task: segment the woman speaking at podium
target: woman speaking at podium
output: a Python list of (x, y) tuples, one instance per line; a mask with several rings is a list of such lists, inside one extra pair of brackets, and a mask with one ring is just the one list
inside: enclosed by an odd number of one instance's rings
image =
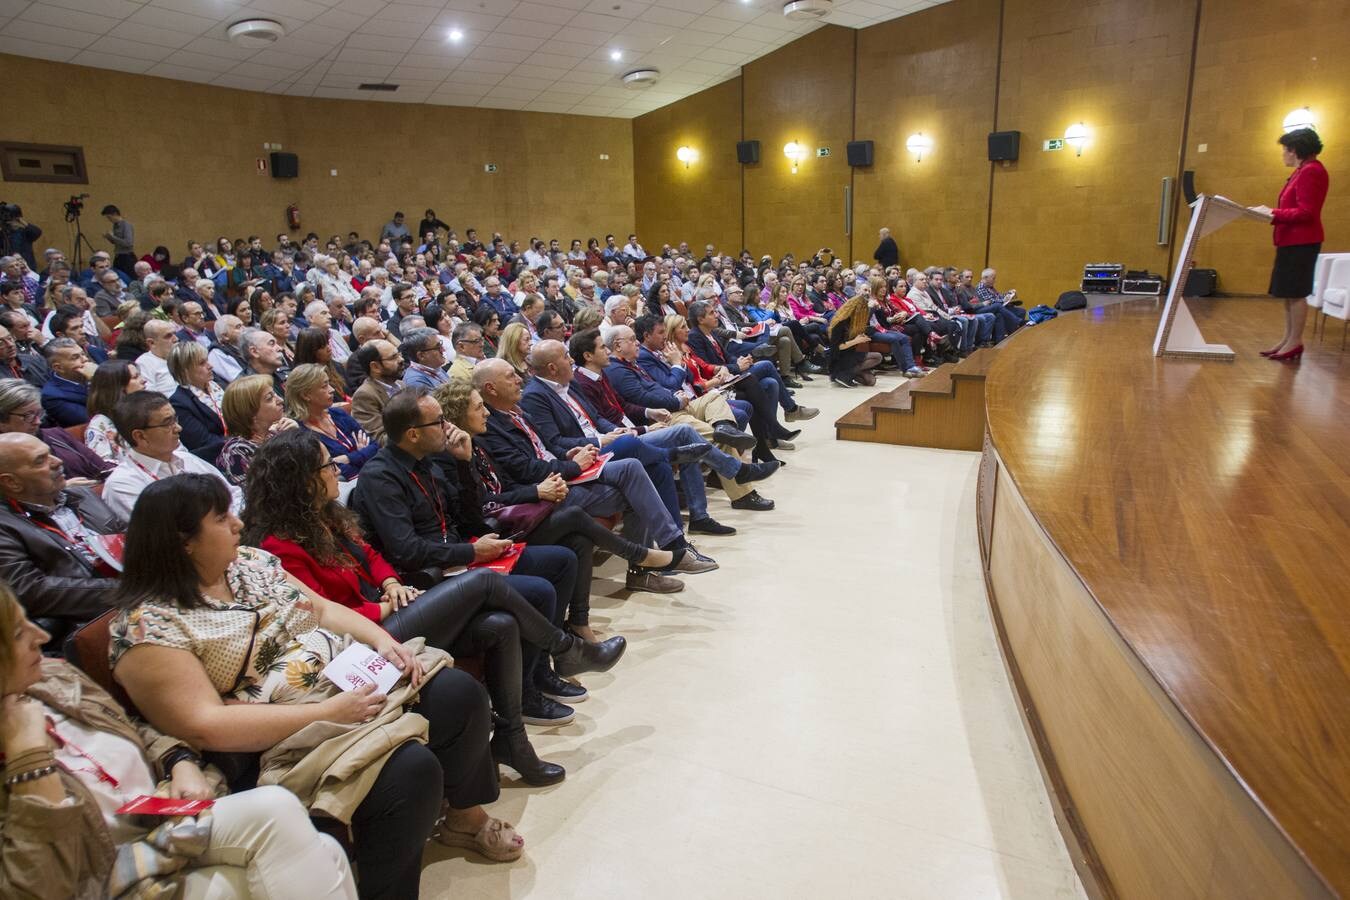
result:
[(1304, 128), (1282, 135), (1277, 142), (1283, 147), (1283, 164), (1295, 169), (1279, 195), (1276, 208), (1260, 206), (1252, 209), (1271, 216), (1276, 254), (1269, 289), (1270, 296), (1285, 298), (1286, 328), (1283, 340), (1272, 349), (1261, 351), (1263, 355), (1276, 360), (1299, 360), (1303, 351), (1302, 336), (1307, 314), (1306, 298), (1313, 290), (1315, 265), (1324, 236), (1321, 213), (1328, 189), (1328, 173), (1317, 157), (1324, 147), (1315, 130)]

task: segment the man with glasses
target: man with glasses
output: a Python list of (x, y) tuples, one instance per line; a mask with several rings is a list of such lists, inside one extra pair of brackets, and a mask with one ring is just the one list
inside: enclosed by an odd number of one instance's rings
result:
[(72, 484), (95, 485), (102, 482), (116, 465), (98, 455), (80, 439), (61, 427), (40, 428), (42, 414), (40, 390), (26, 382), (6, 378), (0, 380), (0, 434), (20, 433), (36, 437), (46, 444), (64, 466)]
[(467, 379), (471, 378), (475, 366), (482, 360), (484, 346), (482, 328), (475, 323), (465, 322), (455, 327), (452, 336), (456, 357), (449, 371), (449, 375), (452, 380)]
[[(0, 321), (0, 376), (22, 380), (38, 388), (44, 384), (49, 374), (46, 364), (31, 354), (21, 354), (16, 341), (9, 329)], [(20, 320), (27, 325), (27, 320), (20, 314), (10, 312), (3, 314), (3, 318)]]
[(197, 343), (209, 351), (213, 345), (211, 335), (207, 332), (204, 313), (201, 304), (196, 302), (188, 302), (180, 305), (178, 309), (178, 316), (183, 325), (177, 334), (177, 341)]
[(411, 329), (399, 346), (399, 352), (407, 360), (408, 365), (404, 378), (405, 387), (422, 387), (431, 390), (449, 381), (450, 377), (444, 369), (446, 363), (444, 349), (435, 330), (425, 327)]
[(99, 289), (93, 297), (94, 313), (100, 317), (116, 315), (119, 306), (127, 297), (124, 285), (117, 271), (110, 269), (103, 272), (99, 277)]
[(366, 376), (351, 398), (351, 414), (368, 434), (379, 443), (384, 444), (383, 410), (390, 398), (405, 386), (398, 378), (403, 368), (404, 360), (398, 349), (388, 341), (376, 339), (365, 344), (356, 352), (357, 364)]
[(221, 472), (181, 446), (179, 438), (181, 431), (175, 412), (167, 397), (154, 391), (144, 390), (123, 396), (116, 404), (112, 417), (119, 434), (128, 450), (123, 460), (108, 477), (103, 490), (103, 500), (113, 512), (128, 519), (141, 492), (152, 482), (183, 473), (203, 474), (218, 478), (230, 493), (232, 513), (238, 514), (242, 507), (242, 496), (239, 488), (229, 484)]

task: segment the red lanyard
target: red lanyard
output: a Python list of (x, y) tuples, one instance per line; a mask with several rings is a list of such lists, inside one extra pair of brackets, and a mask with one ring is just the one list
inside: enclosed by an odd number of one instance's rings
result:
[[(354, 452), (358, 449), (355, 438), (349, 438), (340, 428), (334, 420), (330, 417), (333, 427), (333, 435), (330, 437), (350, 452)], [(326, 432), (318, 428), (313, 429), (318, 431), (325, 436), (328, 436)]]
[(159, 481), (159, 476), (153, 473), (138, 461), (128, 455), (127, 458), (130, 462), (142, 471), (154, 481)]
[(209, 390), (201, 391), (198, 389), (205, 398), (206, 404), (214, 411), (224, 428), (226, 424), (221, 409), (212, 396)]
[(527, 434), (530, 439), (538, 458), (542, 460), (546, 458), (542, 443), (537, 435), (520, 414), (514, 411), (509, 414), (517, 428)]
[(410, 476), (419, 490), (432, 505), (438, 519), (443, 544), (446, 542), (448, 533), (446, 516), (439, 495), (433, 497), (432, 493), (427, 490), (415, 472), (409, 472)]
[(48, 524), (34, 518), (30, 512), (25, 509), (18, 503), (11, 498), (7, 502), (17, 515), (22, 515), (35, 525), (41, 528), (59, 536), (69, 543), (77, 543), (73, 538), (57, 526)]
[(566, 392), (561, 396), (567, 404), (574, 412), (584, 418), (585, 420), (598, 435), (599, 432), (594, 421), (582, 406), (569, 395), (571, 394)]
[(93, 767), (72, 770), (92, 773), (96, 776), (97, 780), (109, 784), (115, 791), (121, 783), (112, 774), (91, 755), (73, 743), (58, 734), (52, 721), (48, 718), (46, 729), (47, 733), (60, 748), (64, 748), (87, 760)]

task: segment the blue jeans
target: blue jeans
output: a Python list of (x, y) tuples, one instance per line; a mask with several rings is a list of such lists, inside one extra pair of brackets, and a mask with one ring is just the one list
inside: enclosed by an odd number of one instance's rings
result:
[(795, 401), (789, 394), (774, 363), (767, 360), (760, 360), (753, 363), (749, 370), (752, 376), (759, 380), (760, 384), (773, 403), (781, 407), (785, 411), (790, 412), (796, 409), (797, 405)]
[[(632, 514), (625, 516), (624, 533), (627, 538), (642, 547), (650, 547), (654, 541), (660, 548), (679, 543), (683, 536), (678, 510), (678, 501), (673, 515), (640, 462), (635, 459), (610, 459), (596, 481), (570, 488), (563, 503), (580, 506), (593, 516), (611, 516), (627, 510)], [(674, 493), (673, 478), (668, 463), (665, 467), (665, 477)]]
[[(572, 595), (575, 584), (577, 561), (575, 555), (565, 548), (550, 546), (528, 546), (506, 580), (526, 601), (553, 624), (561, 627), (566, 602)], [(541, 654), (541, 648), (522, 642), (521, 653), (523, 684), (530, 685)]]
[(627, 435), (607, 445), (602, 452), (614, 452), (614, 460), (633, 459), (641, 463), (658, 494), (676, 522), (680, 521), (678, 494), (675, 486), (669, 453), (662, 449), (645, 443), (638, 437)]
[(728, 397), (727, 402), (733, 412), (737, 426), (743, 431), (749, 421), (753, 410), (752, 404), (747, 401), (732, 397)]
[(870, 330), (869, 337), (873, 340), (890, 344), (892, 358), (903, 370), (907, 371), (915, 367), (915, 362), (909, 336), (903, 333), (897, 332)]
[[(698, 462), (684, 464), (680, 468), (680, 482), (684, 489), (691, 521), (707, 517), (706, 488)], [(686, 445), (706, 443), (704, 439), (690, 425), (674, 425), (644, 434), (641, 438), (645, 443), (670, 450)], [(714, 447), (703, 459), (717, 474), (732, 479), (740, 470), (742, 464), (740, 460), (729, 455)]]
[(977, 323), (977, 334), (976, 341), (983, 343), (994, 339), (994, 334), (997, 317), (990, 313), (978, 313), (974, 315), (974, 322)]

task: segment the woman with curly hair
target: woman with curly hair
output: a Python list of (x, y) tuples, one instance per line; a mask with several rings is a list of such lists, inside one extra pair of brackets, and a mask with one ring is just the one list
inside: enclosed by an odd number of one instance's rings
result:
[(882, 359), (879, 353), (855, 349), (869, 343), (871, 339), (866, 333), (871, 313), (869, 303), (872, 299), (870, 287), (864, 287), (841, 305), (831, 320), (829, 336), (831, 351), (830, 380), (845, 387), (853, 387), (860, 383), (871, 386), (875, 384), (875, 378), (869, 370), (877, 366)]
[(491, 742), (494, 759), (515, 769), (529, 784), (544, 785), (563, 780), (564, 768), (539, 760), (525, 733), (521, 700), (523, 666), (521, 640), (551, 652), (573, 640), (529, 604), (501, 575), (480, 569), (441, 581), (424, 593), (401, 583), (391, 565), (363, 539), (354, 513), (337, 501), (338, 481), (331, 455), (312, 433), (296, 430), (279, 435), (260, 447), (247, 478), (243, 541), (278, 556), (282, 567), (320, 595), (359, 612), (402, 642), (418, 635), (455, 656), (484, 656), (488, 690), (495, 710), (504, 721)]

